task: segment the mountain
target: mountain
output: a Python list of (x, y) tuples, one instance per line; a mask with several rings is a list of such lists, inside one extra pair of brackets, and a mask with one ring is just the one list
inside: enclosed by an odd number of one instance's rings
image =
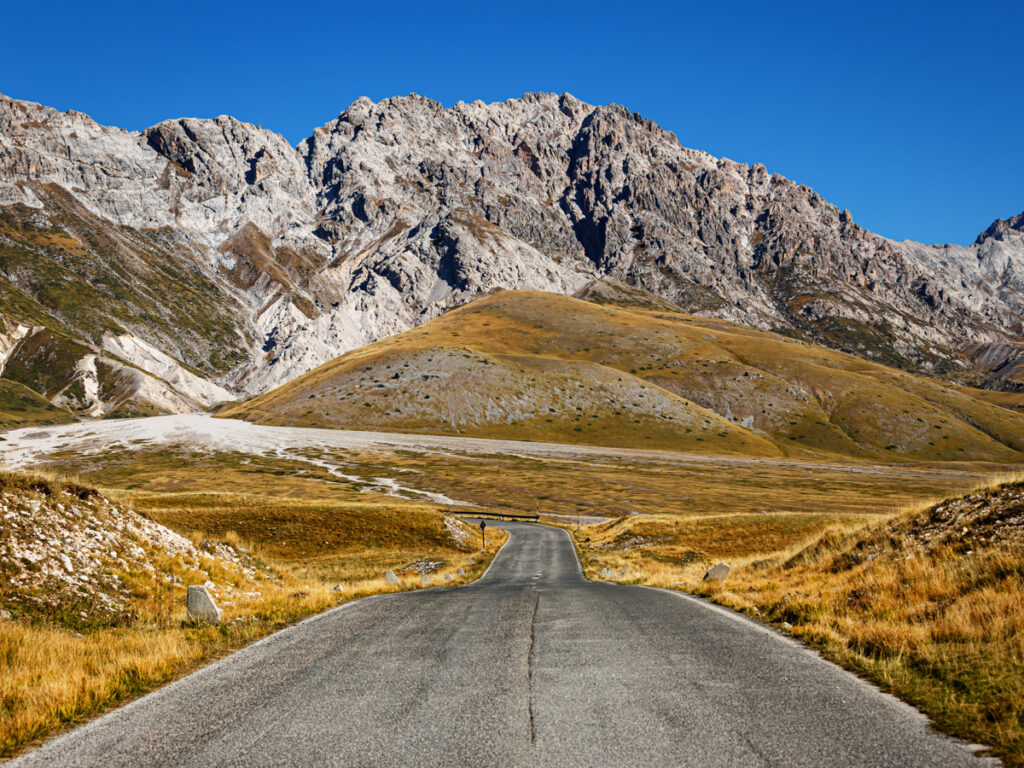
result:
[(87, 116), (0, 96), (0, 343), (6, 376), (81, 414), (118, 415), (204, 408), (238, 396), (266, 391), (349, 350), (417, 326), (494, 289), (529, 289), (572, 295), (606, 275), (643, 289), (686, 311), (776, 331), (906, 369), (946, 373), (992, 388), (1021, 388), (1018, 366), (1024, 325), (1024, 239), (1020, 218), (996, 221), (970, 247), (890, 241), (866, 231), (810, 189), (767, 171), (683, 147), (673, 134), (618, 105), (594, 107), (565, 94), (530, 94), (507, 102), (442, 105), (416, 95), (374, 103), (363, 97), (294, 148), (273, 132), (229, 118), (168, 120), (139, 133), (98, 125)]
[(500, 292), (468, 304), (422, 326), (346, 354), (274, 390), (223, 411), (221, 415), (264, 424), (415, 432), (769, 456), (818, 456), (884, 459), (1020, 461), (1024, 456), (1024, 416), (980, 399), (976, 392), (814, 345), (726, 321), (691, 316), (640, 290), (606, 279), (588, 289), (590, 301), (533, 291)]

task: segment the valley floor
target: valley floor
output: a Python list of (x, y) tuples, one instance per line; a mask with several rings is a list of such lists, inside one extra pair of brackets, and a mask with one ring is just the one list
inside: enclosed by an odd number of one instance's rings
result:
[[(478, 468), (474, 476), (508, 461), (556, 475), (564, 471), (614, 478), (616, 471), (629, 467), (641, 468), (651, 475), (673, 473), (665, 487), (629, 488), (615, 500), (601, 498), (607, 489), (592, 486), (587, 499), (575, 499), (567, 486), (563, 499), (512, 484), (505, 488), (507, 507), (539, 507), (554, 514), (575, 514), (598, 507), (620, 512), (645, 512), (647, 504), (656, 504), (659, 512), (667, 501), (674, 512), (705, 513), (716, 510), (678, 491), (697, 484), (724, 494), (732, 512), (745, 511), (734, 499), (749, 482), (760, 488), (760, 512), (767, 503), (787, 501), (788, 511), (814, 512), (814, 488), (831, 498), (818, 500), (822, 511), (881, 513), (942, 491), (966, 488), (1010, 466), (986, 462), (884, 463), (768, 458), (449, 436), (256, 425), (245, 421), (191, 414), (132, 419), (110, 420), (7, 431), (0, 436), (0, 465), (10, 469), (42, 466), (77, 474), (105, 487), (160, 490), (149, 477), (133, 478), (130, 469), (118, 470), (118, 459), (129, 455), (140, 473), (146, 466), (167, 471), (174, 457), (236, 457), (236, 466), (251, 456), (290, 463), (295, 475), (366, 492), (454, 506), (501, 502), (501, 477), (495, 477), (492, 498), (480, 497), (471, 476), (461, 475), (457, 483), (435, 470), (434, 458)], [(527, 481), (522, 472), (511, 472), (503, 480)], [(197, 476), (195, 491), (204, 490), (204, 478)], [(179, 468), (187, 475), (195, 475), (191, 466)], [(774, 479), (782, 488), (767, 492)], [(726, 493), (727, 483), (736, 493)]]
[[(728, 583), (736, 592), (711, 591), (717, 599), (762, 614), (813, 642), (820, 636), (818, 624), (804, 628), (805, 613), (791, 609), (795, 594), (803, 601), (811, 583), (830, 584), (834, 576), (780, 566), (807, 548), (874, 530), (903, 513), (985, 484), (994, 476), (1012, 474), (1018, 466), (981, 462), (895, 462), (757, 457), (429, 435), (268, 426), (201, 415), (182, 415), (29, 428), (0, 433), (0, 466), (43, 469), (103, 490), (109, 497), (178, 532), (222, 542), (241, 541), (269, 563), (286, 564), (298, 579), (321, 585), (378, 577), (384, 568), (415, 565), (427, 553), (445, 550), (438, 511), (478, 512), (498, 509), (537, 512), (548, 522), (574, 529), (588, 576), (613, 566), (618, 580), (707, 591), (699, 580), (709, 566), (724, 559), (736, 566)], [(981, 697), (957, 693), (966, 703), (952, 719), (942, 680), (925, 697), (905, 681), (921, 677), (898, 660), (910, 657), (898, 646), (858, 640), (847, 654), (844, 618), (828, 625), (838, 639), (832, 657), (910, 698), (951, 730), (995, 743), (1012, 764), (1018, 749), (1018, 709), (986, 713)], [(980, 634), (967, 640), (965, 649), (1005, 649), (1000, 668), (1017, 670), (1017, 644), (987, 644)], [(968, 656), (956, 656), (962, 681), (973, 679)], [(927, 674), (945, 679), (945, 667), (933, 665)], [(995, 729), (977, 725), (988, 716), (998, 719)], [(994, 558), (994, 566), (1003, 579), (1005, 559)], [(820, 596), (845, 600), (848, 590)], [(900, 603), (901, 583), (897, 578), (893, 600)], [(900, 683), (894, 669), (911, 676)]]

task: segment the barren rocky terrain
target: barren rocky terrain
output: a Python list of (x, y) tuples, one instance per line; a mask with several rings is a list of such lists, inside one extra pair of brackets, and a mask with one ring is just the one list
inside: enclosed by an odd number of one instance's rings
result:
[(354, 103), (294, 148), (276, 133), (228, 117), (169, 120), (138, 133), (98, 124), (83, 114), (0, 97), (0, 343), (6, 376), (74, 413), (97, 416), (184, 412), (271, 388), (363, 344), (412, 328), (497, 287), (573, 293), (609, 275), (688, 311), (779, 331), (900, 367), (942, 372), (994, 388), (1019, 389), (1024, 248), (1020, 217), (993, 222), (970, 247), (891, 241), (866, 231), (811, 189), (767, 171), (688, 149), (671, 133), (621, 106), (590, 106), (570, 96), (538, 93), (501, 103), (442, 105), (417, 96)]

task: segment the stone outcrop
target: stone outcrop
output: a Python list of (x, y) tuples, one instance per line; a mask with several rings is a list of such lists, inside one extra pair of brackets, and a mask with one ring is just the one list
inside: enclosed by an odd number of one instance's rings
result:
[[(293, 149), (280, 135), (230, 118), (171, 120), (137, 133), (99, 125), (84, 115), (0, 97), (0, 277), (6, 290), (0, 302), (5, 328), (44, 326), (166, 385), (157, 411), (209, 406), (227, 394), (262, 392), (356, 346), (411, 328), (483, 293), (502, 288), (528, 288), (575, 294), (605, 275), (644, 289), (690, 311), (788, 332), (887, 363), (938, 371), (970, 365), (958, 352), (967, 345), (1019, 343), (1024, 327), (1024, 237), (1022, 216), (995, 222), (969, 247), (892, 241), (868, 232), (812, 190), (768, 171), (684, 148), (672, 133), (618, 105), (594, 107), (565, 94), (530, 94), (508, 102), (442, 105), (419, 96), (356, 102)], [(75, 295), (47, 293), (42, 288), (53, 274), (60, 274)], [(20, 340), (6, 354), (17, 360)]]

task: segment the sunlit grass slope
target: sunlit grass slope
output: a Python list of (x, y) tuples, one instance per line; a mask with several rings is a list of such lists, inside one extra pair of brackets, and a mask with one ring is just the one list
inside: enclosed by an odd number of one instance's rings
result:
[(1024, 457), (1024, 416), (974, 396), (973, 391), (872, 363), (860, 358), (722, 321), (690, 316), (638, 295), (609, 297), (593, 291), (589, 301), (533, 291), (507, 291), (480, 299), (415, 329), (350, 352), (277, 389), (225, 411), (222, 415), (268, 424), (418, 432), (755, 455), (830, 455), (878, 459), (1019, 461)]
[(24, 427), (35, 425), (44, 425), (68, 423), (74, 421), (74, 417), (67, 410), (57, 407), (39, 394), (18, 382), (7, 379), (0, 379), (0, 429)]
[[(810, 515), (779, 515), (764, 519), (750, 515), (683, 520), (654, 516), (628, 517), (581, 529), (576, 535), (588, 576), (600, 578), (601, 570), (613, 569), (615, 580), (663, 586), (679, 585), (771, 622), (824, 651), (831, 658), (865, 676), (924, 711), (944, 730), (993, 747), (1008, 766), (1024, 766), (1024, 487), (1019, 478), (1003, 484), (996, 483), (938, 501), (913, 506), (887, 520), (865, 524), (865, 518), (816, 518)], [(708, 566), (722, 559), (734, 567), (724, 583), (700, 581)]]

